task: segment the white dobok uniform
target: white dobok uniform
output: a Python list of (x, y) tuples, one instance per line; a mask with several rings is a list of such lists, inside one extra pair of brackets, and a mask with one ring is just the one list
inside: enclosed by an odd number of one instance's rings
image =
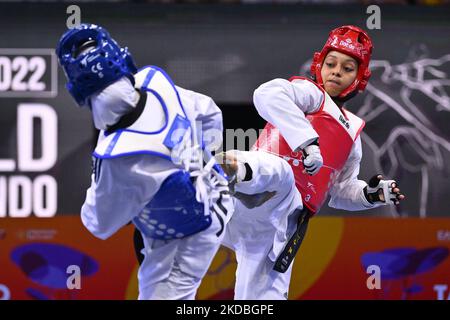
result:
[[(295, 161), (297, 152), (319, 137), (308, 115), (324, 113), (329, 121), (335, 121), (335, 126), (347, 140), (349, 151), (345, 161), (340, 169), (327, 168), (328, 158), (323, 149), (327, 144), (319, 138), (321, 151), (324, 156), (324, 165), (317, 175), (329, 184), (324, 186), (322, 198), (330, 197), (329, 206), (346, 210), (361, 210), (375, 207), (365, 199), (363, 190), (367, 183), (357, 179), (362, 154), (359, 133), (364, 125), (363, 121), (345, 110), (345, 121), (339, 120), (340, 110), (328, 95), (315, 84), (306, 79), (296, 79), (292, 81), (275, 79), (260, 86), (254, 93), (254, 103), (260, 115), (278, 130), (287, 143), (292, 153), (279, 155), (283, 148), (275, 152), (266, 145), (273, 146), (278, 139), (273, 140), (273, 135), (255, 146), (256, 151), (240, 153), (241, 159), (249, 164), (253, 171), (253, 181), (236, 183), (235, 190), (248, 194), (275, 191), (275, 195), (258, 207), (250, 208), (240, 200), (236, 200), (234, 215), (227, 228), (224, 244), (235, 251), (238, 264), (236, 275), (235, 299), (287, 299), (293, 262), (284, 274), (273, 270), (275, 260), (282, 251), (296, 227), (298, 216), (296, 209), (301, 209), (310, 198), (300, 194), (296, 185), (297, 179), (310, 179), (309, 177), (297, 178), (303, 168)], [(332, 172), (332, 179), (327, 180), (320, 176), (322, 170), (325, 176), (328, 170)], [(314, 203), (305, 205), (314, 209)], [(315, 187), (311, 182), (307, 187)], [(246, 187), (252, 184), (252, 190)], [(322, 200), (317, 200), (320, 206)]]
[[(131, 220), (142, 234), (145, 247), (142, 252), (145, 258), (138, 271), (139, 289), (139, 299), (194, 299), (199, 285), (221, 243), (226, 225), (233, 212), (232, 199), (222, 191), (228, 190), (226, 179), (211, 167), (215, 161), (207, 158), (205, 165), (200, 157), (194, 156), (203, 135), (212, 130), (222, 131), (222, 113), (212, 99), (204, 95), (175, 86), (163, 70), (152, 66), (141, 69), (135, 76), (135, 88), (147, 97), (141, 113), (132, 124), (110, 133), (101, 130), (94, 154), (94, 167), (91, 181), (81, 213), (82, 222), (91, 233), (102, 239), (107, 239)], [(184, 229), (190, 220), (183, 221), (183, 215), (198, 218), (203, 227), (189, 236)], [(182, 222), (178, 226), (173, 217), (178, 217)], [(172, 156), (179, 160), (175, 164)], [(195, 178), (195, 184), (188, 181)], [(158, 212), (158, 218), (151, 216)], [(172, 206), (166, 207), (171, 200)]]

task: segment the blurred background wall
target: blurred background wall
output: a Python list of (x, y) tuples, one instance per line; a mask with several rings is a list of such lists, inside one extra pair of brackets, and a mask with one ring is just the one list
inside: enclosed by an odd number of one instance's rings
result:
[[(260, 129), (265, 125), (252, 106), (252, 92), (262, 83), (277, 77), (288, 78), (293, 75), (307, 75), (312, 53), (320, 49), (332, 28), (345, 24), (354, 24), (365, 28), (368, 15), (364, 5), (225, 5), (157, 5), (126, 3), (84, 3), (80, 3), (81, 21), (95, 23), (105, 26), (118, 42), (129, 47), (139, 66), (152, 64), (164, 68), (178, 85), (210, 95), (222, 109), (226, 129)], [(367, 179), (377, 172), (397, 178), (408, 198), (398, 209), (375, 209), (371, 214), (390, 216), (445, 216), (449, 214), (450, 204), (447, 191), (449, 172), (450, 131), (447, 126), (450, 119), (450, 45), (447, 38), (450, 33), (449, 6), (425, 6), (381, 5), (381, 29), (368, 30), (374, 44), (372, 63), (373, 76), (366, 92), (351, 100), (346, 107), (365, 119), (367, 123), (363, 136), (363, 158), (360, 178)], [(45, 171), (57, 181), (57, 214), (77, 214), (89, 182), (90, 152), (94, 145), (96, 137), (88, 112), (78, 111), (64, 87), (65, 78), (61, 69), (55, 66), (53, 51), (60, 35), (66, 30), (67, 4), (4, 4), (0, 5), (0, 37), (5, 63), (10, 62), (27, 51), (47, 49), (46, 54), (27, 53), (26, 60), (29, 64), (33, 56), (44, 58), (45, 70), (41, 80), (45, 87), (23, 91), (12, 86), (0, 93), (1, 115), (1, 137), (0, 158), (20, 162), (21, 153), (18, 149), (17, 110), (20, 103), (46, 103), (57, 113), (57, 162)], [(42, 156), (39, 122), (35, 124), (33, 138), (35, 160)], [(20, 174), (33, 176), (37, 173), (19, 169), (16, 164), (15, 171), (0, 169), (3, 177)], [(243, 147), (227, 138), (223, 149)], [(53, 91), (44, 97), (41, 90), (48, 91), (53, 84)], [(330, 209), (323, 209), (322, 214), (337, 213)], [(25, 83), (32, 75), (29, 70), (24, 76)]]
[[(0, 2), (0, 240), (6, 237), (9, 223), (20, 224), (28, 218), (38, 226), (42, 220), (31, 217), (77, 216), (90, 183), (91, 153), (97, 138), (88, 110), (78, 109), (65, 89), (65, 76), (57, 64), (54, 49), (62, 33), (66, 30), (67, 7), (75, 2), (81, 9), (81, 21), (103, 25), (121, 45), (128, 46), (139, 66), (154, 65), (164, 68), (178, 85), (211, 96), (223, 111), (226, 144), (221, 148), (248, 148), (253, 142), (238, 146), (232, 137), (235, 129), (262, 129), (265, 123), (252, 106), (252, 93), (259, 85), (274, 78), (288, 78), (294, 75), (307, 75), (313, 53), (321, 49), (331, 29), (344, 24), (354, 24), (366, 29), (368, 4), (377, 4), (381, 9), (381, 29), (367, 30), (375, 43), (371, 66), (373, 74), (366, 91), (350, 101), (346, 107), (367, 121), (363, 136), (363, 156), (360, 178), (366, 180), (376, 173), (397, 179), (408, 199), (398, 207), (377, 209), (366, 212), (366, 217), (425, 218), (450, 216), (449, 178), (450, 170), (450, 63), (450, 8), (447, 1), (440, 0), (376, 2), (353, 1), (234, 1), (167, 1), (50, 2)], [(429, 228), (436, 241), (444, 239), (447, 252), (450, 230), (448, 219)], [(318, 216), (348, 216), (362, 214), (342, 212), (325, 207)], [(396, 231), (393, 227), (385, 232), (394, 237)], [(417, 236), (405, 232), (405, 238)], [(346, 223), (352, 224), (351, 218), (345, 218)]]

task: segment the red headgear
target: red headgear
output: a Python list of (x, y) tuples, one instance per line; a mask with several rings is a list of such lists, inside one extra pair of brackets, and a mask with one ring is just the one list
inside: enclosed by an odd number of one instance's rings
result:
[(370, 77), (371, 73), (369, 69), (369, 64), (373, 46), (370, 38), (366, 32), (355, 26), (348, 25), (337, 28), (331, 31), (327, 40), (321, 52), (315, 52), (313, 60), (310, 70), (312, 75), (315, 76), (316, 82), (323, 87), (323, 80), (321, 76), (321, 70), (323, 62), (328, 52), (335, 50), (348, 55), (356, 59), (359, 64), (358, 69), (358, 73), (353, 83), (340, 93), (338, 97), (340, 99), (344, 99), (349, 95), (364, 90)]

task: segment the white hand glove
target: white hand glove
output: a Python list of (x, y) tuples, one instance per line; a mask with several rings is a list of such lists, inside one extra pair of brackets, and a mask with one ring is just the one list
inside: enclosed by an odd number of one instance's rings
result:
[(303, 149), (303, 164), (305, 168), (306, 173), (307, 173), (312, 176), (318, 173), (320, 169), (323, 165), (323, 159), (321, 155), (319, 146), (314, 144), (308, 146)]
[(406, 197), (400, 193), (400, 190), (396, 181), (394, 180), (382, 180), (382, 175), (374, 175), (370, 180), (368, 186), (365, 187), (364, 192), (366, 198), (370, 203), (386, 205), (391, 204), (399, 205), (399, 201), (404, 199)]

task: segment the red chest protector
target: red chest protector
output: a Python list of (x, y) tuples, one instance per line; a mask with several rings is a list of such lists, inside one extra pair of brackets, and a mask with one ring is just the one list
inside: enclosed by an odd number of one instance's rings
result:
[[(337, 176), (343, 168), (350, 154), (353, 145), (365, 125), (364, 121), (346, 110), (341, 110), (333, 101), (329, 95), (325, 93), (321, 87), (317, 86), (323, 92), (325, 97), (319, 110), (312, 114), (308, 114), (306, 117), (319, 136), (320, 150), (325, 164), (315, 176), (310, 176), (303, 172), (304, 168), (302, 161), (302, 153), (293, 151), (279, 132), (272, 124), (267, 123), (263, 131), (252, 148), (276, 154), (286, 160), (292, 167), (295, 178), (296, 186), (302, 197), (304, 205), (314, 214), (318, 212), (327, 198), (329, 191)], [(300, 77), (294, 77), (289, 80), (293, 82), (306, 80), (313, 82), (306, 78)]]

